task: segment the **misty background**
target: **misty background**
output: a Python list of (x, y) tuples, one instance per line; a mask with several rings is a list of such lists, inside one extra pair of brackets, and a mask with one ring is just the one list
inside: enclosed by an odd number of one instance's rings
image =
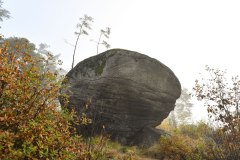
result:
[[(75, 64), (88, 57), (96, 55), (96, 44), (89, 40), (98, 38), (100, 29), (107, 27), (111, 27), (111, 34), (108, 41), (111, 45), (111, 48), (121, 48), (136, 51), (147, 55), (160, 61), (172, 69), (181, 82), (182, 86), (191, 91), (195, 81), (204, 70), (204, 66), (207, 65), (225, 70), (231, 75), (238, 75), (240, 46), (240, 20), (240, 2), (236, 0), (229, 1), (217, 0), (204, 0), (200, 1), (184, 0), (180, 1), (174, 0), (165, 1), (151, 0), (123, 0), (119, 1), (113, 0), (50, 0), (33, 1), (31, 0), (6, 0), (2, 6), (11, 12), (11, 18), (1, 23), (1, 32), (6, 37), (24, 37), (36, 44), (45, 43), (51, 46), (49, 48), (55, 55), (60, 54), (60, 58), (63, 62), (63, 68), (68, 71), (71, 67), (72, 57), (76, 35), (74, 34), (79, 18), (86, 14), (94, 18), (92, 25), (92, 31), (89, 32), (89, 36), (84, 36), (80, 37), (79, 43), (76, 54), (76, 59)], [(194, 120), (200, 120), (206, 116), (206, 109), (201, 105), (194, 105), (193, 112)], [(100, 52), (105, 51), (105, 47), (101, 47)]]

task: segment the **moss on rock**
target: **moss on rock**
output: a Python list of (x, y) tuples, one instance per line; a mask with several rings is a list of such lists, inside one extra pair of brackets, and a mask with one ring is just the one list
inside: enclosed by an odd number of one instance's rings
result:
[(96, 76), (100, 76), (103, 72), (103, 70), (106, 64), (106, 58), (101, 61), (100, 62), (95, 68), (95, 74)]

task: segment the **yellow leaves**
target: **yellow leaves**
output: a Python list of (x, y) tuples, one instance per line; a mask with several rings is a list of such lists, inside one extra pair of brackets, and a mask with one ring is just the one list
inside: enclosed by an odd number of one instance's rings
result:
[(208, 160), (213, 159), (239, 159), (239, 152), (240, 146), (238, 141), (237, 141), (240, 137), (239, 131), (236, 133), (230, 133), (226, 134), (222, 129), (213, 129), (203, 123), (196, 125), (186, 125), (180, 126), (175, 132), (171, 132), (171, 135), (161, 137), (160, 141), (154, 146), (147, 151), (154, 155), (158, 154), (162, 156), (167, 159), (172, 159), (176, 160), (189, 159), (200, 160), (204, 159)]
[(157, 128), (162, 129), (169, 132), (174, 130), (176, 128), (173, 126), (171, 126), (170, 119), (171, 118), (167, 118), (162, 121), (161, 125), (157, 126)]
[(81, 117), (81, 124), (83, 125), (87, 125), (92, 123), (92, 120), (86, 116), (87, 115), (83, 113)]

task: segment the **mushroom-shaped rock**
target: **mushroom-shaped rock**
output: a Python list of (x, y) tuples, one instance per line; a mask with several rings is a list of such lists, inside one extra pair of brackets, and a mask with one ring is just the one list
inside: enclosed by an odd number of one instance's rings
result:
[[(173, 72), (166, 66), (157, 60), (136, 52), (120, 49), (113, 49), (89, 58), (79, 63), (66, 75), (67, 81), (64, 83), (69, 87), (63, 88), (61, 92), (69, 95), (68, 109), (75, 108), (80, 117), (83, 113), (87, 114), (93, 121), (92, 125), (87, 126), (86, 128), (78, 127), (79, 131), (92, 135), (92, 133), (97, 134), (104, 132), (110, 135), (112, 139), (117, 140), (124, 144), (133, 145), (144, 145), (146, 139), (150, 139), (152, 130), (154, 137), (160, 132), (156, 131), (155, 127), (159, 125), (168, 115), (174, 108), (176, 100), (181, 95), (181, 86), (179, 81)], [(88, 108), (84, 107), (89, 99), (91, 99), (91, 104)], [(60, 98), (62, 104), (63, 106), (63, 102)], [(138, 137), (141, 135), (142, 139)]]

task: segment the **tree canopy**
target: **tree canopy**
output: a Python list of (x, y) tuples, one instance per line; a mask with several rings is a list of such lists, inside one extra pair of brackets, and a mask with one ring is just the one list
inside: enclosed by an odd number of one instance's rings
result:
[[(2, 7), (3, 3), (3, 2), (4, 1), (0, 0), (0, 21), (3, 21), (5, 19), (9, 19), (10, 17), (10, 12)], [(1, 27), (0, 26), (0, 28), (1, 28)]]

